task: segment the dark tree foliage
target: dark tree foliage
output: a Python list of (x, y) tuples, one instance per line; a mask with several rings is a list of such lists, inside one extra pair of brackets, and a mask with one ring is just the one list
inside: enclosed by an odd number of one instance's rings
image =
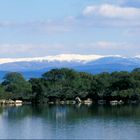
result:
[(113, 100), (140, 100), (140, 69), (136, 69), (131, 72), (131, 73), (123, 71), (121, 72), (106, 73), (106, 72), (100, 74), (94, 75), (88, 73), (82, 72), (78, 72), (74, 70), (65, 68), (61, 68), (63, 69), (53, 69), (50, 71), (43, 74), (41, 78), (33, 78), (28, 81), (25, 80), (23, 76), (19, 73), (9, 73), (4, 77), (4, 81), (1, 83), (0, 90), (0, 98), (4, 98), (21, 99), (25, 100), (27, 99), (33, 102), (45, 102), (59, 100), (70, 100), (74, 99), (78, 96), (82, 99), (91, 98), (96, 101), (100, 99), (103, 99), (108, 101)]
[(9, 95), (12, 95), (12, 98), (29, 99), (31, 95), (31, 84), (25, 80), (23, 76), (19, 73), (15, 72), (11, 72), (11, 73), (6, 74), (4, 78), (4, 81), (2, 82), (2, 86), (5, 90), (5, 92), (10, 93), (12, 93)]
[(137, 68), (132, 71), (133, 72), (140, 72), (140, 68)]

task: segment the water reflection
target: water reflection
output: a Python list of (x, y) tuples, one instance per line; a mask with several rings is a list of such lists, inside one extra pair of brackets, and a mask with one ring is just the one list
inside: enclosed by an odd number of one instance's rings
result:
[(61, 119), (61, 117), (64, 121), (64, 118), (71, 121), (80, 118), (80, 119), (82, 118), (86, 119), (91, 118), (98, 117), (98, 119), (107, 118), (114, 118), (112, 117), (118, 118), (116, 117), (121, 118), (132, 119), (132, 120), (136, 119), (140, 119), (140, 107), (139, 105), (119, 106), (112, 106), (114, 107), (108, 106), (95, 106), (95, 105), (88, 107), (84, 105), (80, 106), (80, 107), (77, 105), (54, 105), (39, 105), (33, 106), (29, 105), (25, 105), (21, 107), (10, 106), (12, 107), (7, 106), (3, 107), (0, 107), (0, 115), (4, 117), (6, 119), (14, 119), (18, 120), (22, 119), (26, 117), (37, 117), (46, 118), (53, 122), (55, 121), (53, 120)]
[[(133, 106), (135, 105), (123, 106), (94, 106), (96, 105), (91, 106), (87, 106), (81, 105), (80, 107), (75, 105), (56, 105), (58, 106), (52, 105), (39, 105), (37, 106), (26, 105), (19, 107), (0, 107), (0, 138), (99, 138), (126, 138), (124, 139), (131, 138), (138, 138), (140, 130), (140, 105)], [(128, 130), (131, 132), (127, 134)]]

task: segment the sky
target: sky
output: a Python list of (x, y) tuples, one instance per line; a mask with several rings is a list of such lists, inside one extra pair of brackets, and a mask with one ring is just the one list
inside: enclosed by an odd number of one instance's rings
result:
[(41, 57), (49, 55), (68, 54), (82, 54), (111, 55), (134, 56), (140, 55), (140, 0), (0, 0), (0, 58)]

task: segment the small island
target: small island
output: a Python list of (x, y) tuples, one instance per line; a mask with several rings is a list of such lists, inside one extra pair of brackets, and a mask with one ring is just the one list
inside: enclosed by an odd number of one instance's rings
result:
[(109, 104), (113, 105), (132, 104), (139, 103), (140, 99), (140, 68), (135, 69), (131, 72), (127, 72), (125, 71), (109, 73), (105, 72), (96, 75), (83, 72), (78, 72), (72, 69), (62, 68), (60, 69), (53, 69), (45, 73), (39, 78), (32, 78), (27, 80), (23, 77), (21, 73), (16, 72), (12, 72), (8, 73), (4, 76), (3, 80), (0, 85), (0, 104), (20, 104), (25, 103), (40, 104), (77, 104), (91, 104), (95, 103), (100, 104)]

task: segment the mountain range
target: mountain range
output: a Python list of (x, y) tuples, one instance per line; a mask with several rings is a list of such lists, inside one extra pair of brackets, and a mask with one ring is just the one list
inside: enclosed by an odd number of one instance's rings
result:
[(131, 71), (135, 68), (136, 68), (140, 67), (140, 56), (130, 57), (124, 57), (117, 55), (108, 55), (104, 56), (98, 55), (89, 55), (69, 54), (60, 54), (62, 55), (47, 56), (43, 57), (29, 58), (0, 58), (0, 79), (8, 72), (21, 72), (27, 79), (33, 77), (38, 77), (40, 76), (45, 72), (54, 68), (60, 68), (64, 67), (68, 68), (72, 68), (78, 71), (88, 72), (94, 74), (100, 73), (103, 72), (124, 71)]

